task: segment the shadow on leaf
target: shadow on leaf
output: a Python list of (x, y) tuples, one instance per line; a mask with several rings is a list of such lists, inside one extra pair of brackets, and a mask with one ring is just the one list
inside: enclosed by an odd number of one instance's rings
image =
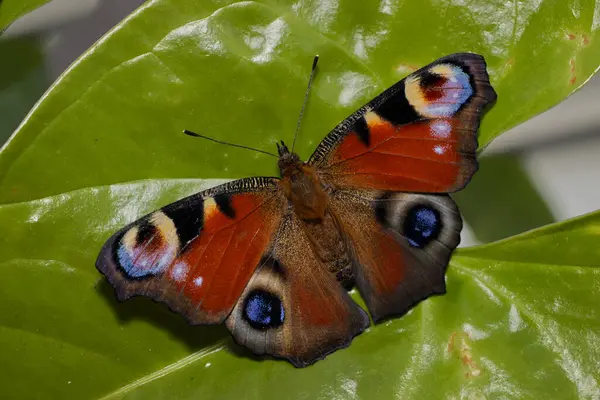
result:
[(229, 337), (229, 332), (223, 324), (215, 325), (193, 326), (189, 325), (180, 315), (170, 310), (164, 303), (160, 303), (143, 296), (135, 297), (121, 303), (116, 300), (113, 287), (106, 280), (101, 280), (96, 286), (96, 290), (114, 311), (121, 324), (125, 325), (134, 320), (141, 320), (149, 323), (161, 329), (168, 331), (172, 337), (186, 344), (193, 352), (215, 344)]

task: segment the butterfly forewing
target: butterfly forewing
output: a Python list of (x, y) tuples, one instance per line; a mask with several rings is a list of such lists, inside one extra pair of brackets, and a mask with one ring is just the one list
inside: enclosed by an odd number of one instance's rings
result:
[(378, 96), (336, 127), (320, 144), (309, 161), (317, 167), (319, 176), (327, 187), (331, 187), (330, 207), (346, 234), (354, 261), (355, 281), (375, 322), (404, 313), (417, 303), (433, 294), (445, 292), (444, 274), (451, 254), (459, 243), (462, 221), (456, 205), (447, 195), (427, 195), (423, 193), (446, 193), (458, 190), (466, 185), (476, 170), (477, 133), (483, 108), (497, 97), (490, 85), (483, 58), (476, 54), (462, 53), (444, 57), (413, 73)]
[(115, 288), (118, 298), (122, 300), (135, 295), (144, 295), (166, 303), (175, 311), (181, 313), (193, 324), (221, 323), (228, 315), (251, 277), (260, 259), (269, 247), (282, 216), (285, 203), (274, 178), (247, 178), (222, 185), (183, 199), (154, 212), (129, 225), (111, 237), (103, 247), (96, 263), (98, 270), (104, 274)]
[(476, 170), (477, 131), (483, 107), (497, 98), (490, 85), (483, 58), (476, 54), (462, 53), (445, 57), (413, 73), (381, 94), (337, 126), (320, 144), (311, 157), (310, 162), (318, 167), (321, 178), (327, 183), (339, 188), (351, 188), (443, 193), (456, 191), (464, 187)]

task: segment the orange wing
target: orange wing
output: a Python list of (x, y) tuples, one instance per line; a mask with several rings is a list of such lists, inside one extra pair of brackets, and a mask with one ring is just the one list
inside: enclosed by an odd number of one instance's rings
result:
[(192, 324), (220, 323), (227, 317), (252, 276), (264, 253), (268, 250), (287, 204), (277, 185), (277, 180), (273, 178), (247, 178), (212, 188), (169, 205), (148, 215), (129, 225), (111, 237), (102, 249), (96, 263), (98, 270), (105, 275), (114, 287), (119, 301), (137, 295), (145, 295), (169, 305), (172, 310), (182, 314)]
[(410, 75), (387, 90), (353, 114), (334, 129), (321, 143), (308, 161), (315, 165), (324, 181), (338, 188), (355, 188), (437, 193), (452, 192), (464, 187), (476, 170), (477, 131), (482, 111), (485, 105), (495, 100), (496, 94), (490, 85), (483, 58), (476, 54), (462, 53), (444, 57)]

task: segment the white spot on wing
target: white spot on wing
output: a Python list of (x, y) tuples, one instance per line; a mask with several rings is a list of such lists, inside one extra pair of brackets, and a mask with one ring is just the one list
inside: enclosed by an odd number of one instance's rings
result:
[(183, 261), (178, 261), (173, 267), (170, 274), (172, 279), (178, 282), (181, 282), (185, 280), (189, 271), (189, 267), (187, 263)]
[(449, 122), (444, 120), (437, 120), (439, 121), (432, 122), (430, 125), (430, 131), (432, 135), (438, 138), (447, 138), (450, 136), (451, 130), (451, 126)]
[(435, 145), (437, 146), (434, 146), (433, 150), (436, 154), (440, 155), (444, 154), (446, 150), (444, 146), (440, 145)]
[(203, 281), (203, 277), (201, 276), (198, 277), (193, 280), (195, 281), (193, 281), (196, 286), (199, 287), (202, 285)]

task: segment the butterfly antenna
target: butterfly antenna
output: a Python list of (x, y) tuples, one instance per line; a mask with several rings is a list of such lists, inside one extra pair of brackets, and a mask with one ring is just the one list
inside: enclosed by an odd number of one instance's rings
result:
[(318, 54), (314, 56), (313, 62), (311, 71), (306, 91), (304, 99), (298, 120), (295, 132), (294, 137), (292, 148), (292, 153), (293, 153), (295, 146), (297, 136), (303, 116), (309, 95), (310, 89), (314, 75), (317, 65), (319, 58)]
[(184, 130), (183, 132), (189, 136), (203, 138), (217, 143), (240, 148), (251, 150), (272, 156), (278, 158), (280, 158), (278, 156), (272, 153), (262, 150), (242, 145), (227, 142), (218, 140), (204, 135), (198, 134), (188, 130)]

